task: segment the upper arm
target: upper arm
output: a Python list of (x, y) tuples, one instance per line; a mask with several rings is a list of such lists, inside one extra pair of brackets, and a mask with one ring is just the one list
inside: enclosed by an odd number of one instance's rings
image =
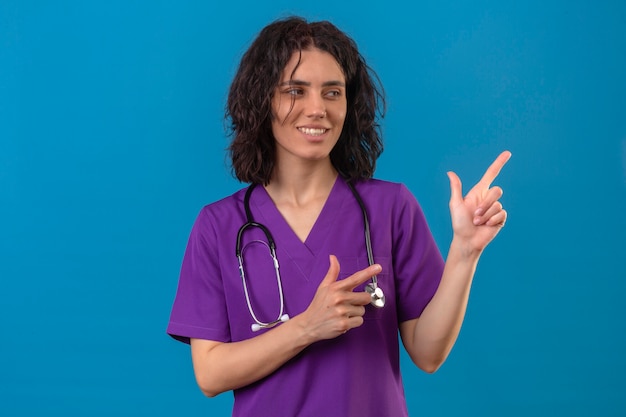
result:
[(223, 344), (224, 342), (203, 339), (191, 338), (190, 341), (192, 361), (194, 366), (194, 370), (196, 370), (196, 367), (200, 367), (206, 364), (206, 359), (212, 350), (218, 346)]
[(220, 233), (215, 229), (216, 221), (208, 208), (204, 208), (198, 216), (191, 231), (185, 251), (181, 267), (176, 294), (172, 308), (167, 329), (167, 333), (178, 340), (189, 343), (191, 338), (221, 341), (225, 342), (231, 339), (229, 324), (224, 318), (228, 316), (226, 295), (222, 275), (222, 260), (226, 257), (220, 256), (219, 249), (225, 245), (224, 235), (231, 236), (226, 233)]
[(428, 354), (427, 346), (424, 345), (424, 341), (420, 341), (416, 336), (417, 326), (419, 318), (415, 318), (400, 323), (399, 326), (400, 336), (403, 344), (409, 356), (414, 364), (420, 369), (428, 373), (434, 373), (444, 361), (445, 357), (440, 360), (432, 360), (432, 356)]
[(211, 340), (192, 338), (191, 337), (190, 342), (192, 362), (195, 376), (198, 385), (203, 392), (208, 395), (208, 386), (207, 382), (211, 372), (210, 368), (211, 362), (209, 358), (211, 352), (217, 347), (225, 343)]
[(415, 359), (413, 356), (415, 349), (414, 343), (415, 337), (414, 338), (416, 326), (419, 318), (402, 321), (399, 325), (399, 330), (401, 339), (404, 347), (411, 358), (415, 363)]
[(218, 341), (194, 338), (191, 338), (190, 341), (192, 359), (195, 363), (197, 357), (198, 358), (201, 354), (203, 356), (209, 353), (213, 349), (218, 346), (224, 343)]
[(416, 199), (405, 186), (401, 186), (392, 209), (392, 247), (394, 275), (397, 294), (398, 318), (400, 322), (410, 322), (421, 315), (437, 290), (444, 267), (444, 261), (428, 225), (424, 213)]

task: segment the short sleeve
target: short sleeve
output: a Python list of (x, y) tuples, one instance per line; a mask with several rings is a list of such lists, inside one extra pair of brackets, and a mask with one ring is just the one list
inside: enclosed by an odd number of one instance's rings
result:
[(185, 343), (189, 343), (190, 338), (196, 338), (226, 342), (230, 341), (230, 334), (228, 325), (226, 305), (220, 270), (218, 250), (217, 251), (218, 239), (209, 210), (205, 207), (199, 214), (193, 226), (184, 255), (176, 294), (167, 328), (167, 333), (174, 338)]
[(393, 209), (393, 245), (394, 251), (393, 266), (396, 279), (396, 285), (398, 320), (401, 322), (419, 317), (436, 292), (440, 282), (444, 266), (444, 261), (433, 237), (422, 210), (414, 196), (410, 192), (405, 185), (401, 185)]

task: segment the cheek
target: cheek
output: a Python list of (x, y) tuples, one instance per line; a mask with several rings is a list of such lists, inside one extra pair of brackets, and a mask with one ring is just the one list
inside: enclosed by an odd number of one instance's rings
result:
[(341, 110), (336, 112), (335, 114), (336, 116), (336, 120), (342, 127), (345, 122), (346, 118), (346, 111), (345, 109), (341, 109)]
[(282, 102), (281, 104), (280, 96), (276, 97), (276, 96), (272, 98), (271, 103), (271, 115), (273, 120), (280, 118), (281, 106)]
[(286, 122), (296, 114), (296, 108), (295, 103), (293, 103), (289, 100), (285, 99), (281, 100), (279, 99), (273, 101), (272, 106), (272, 112), (273, 120), (280, 125)]
[(334, 110), (334, 115), (335, 113), (337, 119), (341, 120), (345, 120), (347, 112), (347, 102), (343, 101), (344, 102), (337, 102), (335, 107)]

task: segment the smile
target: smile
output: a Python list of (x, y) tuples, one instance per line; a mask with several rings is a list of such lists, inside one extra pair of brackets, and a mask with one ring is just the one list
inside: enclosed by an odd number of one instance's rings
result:
[(313, 128), (299, 127), (298, 130), (307, 135), (314, 136), (320, 136), (327, 132), (328, 130), (329, 129), (321, 128)]

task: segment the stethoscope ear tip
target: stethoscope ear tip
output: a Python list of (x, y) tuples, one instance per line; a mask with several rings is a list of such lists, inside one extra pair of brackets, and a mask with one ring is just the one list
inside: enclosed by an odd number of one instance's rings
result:
[(255, 323), (251, 324), (251, 328), (252, 332), (256, 332), (260, 330), (262, 328), (267, 328), (265, 329), (271, 328), (280, 323), (288, 321), (290, 318), (288, 314), (283, 314), (278, 320), (268, 323)]

